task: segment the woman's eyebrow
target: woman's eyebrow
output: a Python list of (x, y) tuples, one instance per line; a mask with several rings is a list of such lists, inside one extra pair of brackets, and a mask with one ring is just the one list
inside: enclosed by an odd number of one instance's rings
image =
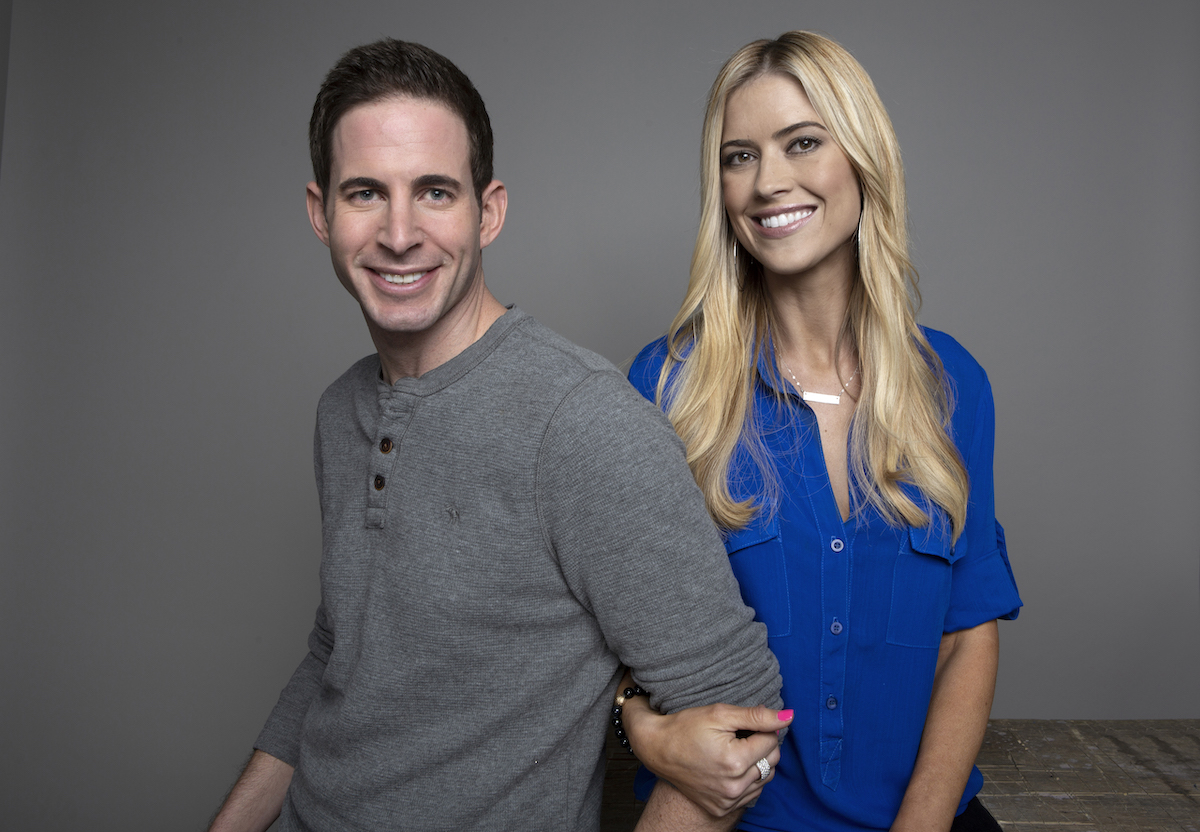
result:
[(773, 135), (773, 139), (778, 139), (798, 129), (809, 127), (816, 127), (828, 132), (824, 125), (815, 121), (803, 121), (791, 125), (776, 131)]
[[(828, 129), (819, 122), (809, 120), (798, 122), (780, 129), (773, 134), (772, 138), (776, 140), (780, 139), (796, 130), (811, 127), (816, 127), (828, 133)], [(733, 139), (722, 143), (720, 147), (722, 151), (731, 147), (755, 147), (754, 142), (744, 139)]]

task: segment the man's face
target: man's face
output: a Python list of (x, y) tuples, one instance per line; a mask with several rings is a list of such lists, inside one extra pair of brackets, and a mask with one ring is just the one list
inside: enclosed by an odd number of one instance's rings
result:
[(309, 183), (307, 198), (313, 229), (330, 250), (334, 268), (342, 284), (358, 300), (374, 339), (392, 340), (452, 327), (470, 304), (463, 301), (483, 291), (481, 252), (498, 234), (506, 204), (502, 185), (494, 180), (477, 203), (471, 180), (468, 133), (461, 118), (436, 101), (411, 98), (389, 98), (354, 107), (339, 120), (333, 132), (329, 195), (324, 199), (316, 183)]

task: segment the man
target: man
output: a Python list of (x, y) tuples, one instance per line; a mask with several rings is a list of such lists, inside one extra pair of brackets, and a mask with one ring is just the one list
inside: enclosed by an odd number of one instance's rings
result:
[[(387, 40), (349, 51), (326, 78), (314, 108), (309, 134), (315, 178), (306, 191), (313, 231), (329, 247), (337, 277), (360, 305), (376, 350), (329, 387), (319, 403), (314, 457), (323, 520), (322, 600), (304, 658), (257, 740), (255, 753), (213, 824), (214, 829), (264, 829), (280, 812), (283, 829), (595, 829), (603, 775), (602, 745), (621, 664), (627, 665), (664, 711), (717, 701), (778, 707), (779, 676), (761, 628), (744, 605), (670, 425), (606, 361), (552, 334), (518, 309), (503, 307), (484, 285), (480, 251), (498, 237), (508, 208), (505, 186), (491, 176), (492, 137), (486, 110), (471, 82), (445, 58), (419, 45)], [(704, 816), (667, 785), (652, 803), (647, 822)], [(739, 716), (765, 732), (782, 726), (775, 713), (760, 707)], [(750, 744), (732, 738), (729, 745), (753, 747), (748, 768), (775, 743), (769, 733)]]

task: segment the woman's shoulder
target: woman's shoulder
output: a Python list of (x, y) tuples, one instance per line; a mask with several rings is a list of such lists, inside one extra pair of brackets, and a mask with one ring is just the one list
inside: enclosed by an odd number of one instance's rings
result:
[(943, 332), (923, 327), (923, 331), (930, 345), (941, 360), (947, 383), (947, 391), (952, 407), (952, 433), (964, 456), (968, 456), (966, 443), (974, 442), (973, 437), (994, 431), (994, 404), (991, 386), (986, 372), (970, 352), (951, 336)]
[(660, 374), (668, 353), (667, 338), (663, 336), (644, 347), (635, 358), (628, 373), (628, 378), (630, 382), (643, 396), (652, 401), (654, 400)]
[(953, 383), (960, 395), (975, 394), (989, 388), (989, 383), (985, 370), (966, 348), (953, 337), (944, 332), (926, 327), (920, 327), (930, 345), (941, 361), (946, 374)]

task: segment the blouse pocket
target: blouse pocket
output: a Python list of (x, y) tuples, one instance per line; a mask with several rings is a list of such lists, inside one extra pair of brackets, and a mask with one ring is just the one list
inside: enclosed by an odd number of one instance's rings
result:
[(950, 599), (952, 567), (955, 554), (949, 540), (949, 524), (938, 510), (931, 525), (921, 528), (910, 527), (902, 539), (894, 569), (890, 613), (886, 640), (890, 644), (909, 647), (936, 648), (940, 646)]
[(779, 528), (778, 518), (773, 517), (765, 522), (757, 523), (732, 533), (727, 537), (725, 543), (731, 567), (738, 581), (744, 603), (754, 610), (756, 619), (766, 625), (768, 638), (790, 635), (791, 621), (790, 600), (785, 559)]

